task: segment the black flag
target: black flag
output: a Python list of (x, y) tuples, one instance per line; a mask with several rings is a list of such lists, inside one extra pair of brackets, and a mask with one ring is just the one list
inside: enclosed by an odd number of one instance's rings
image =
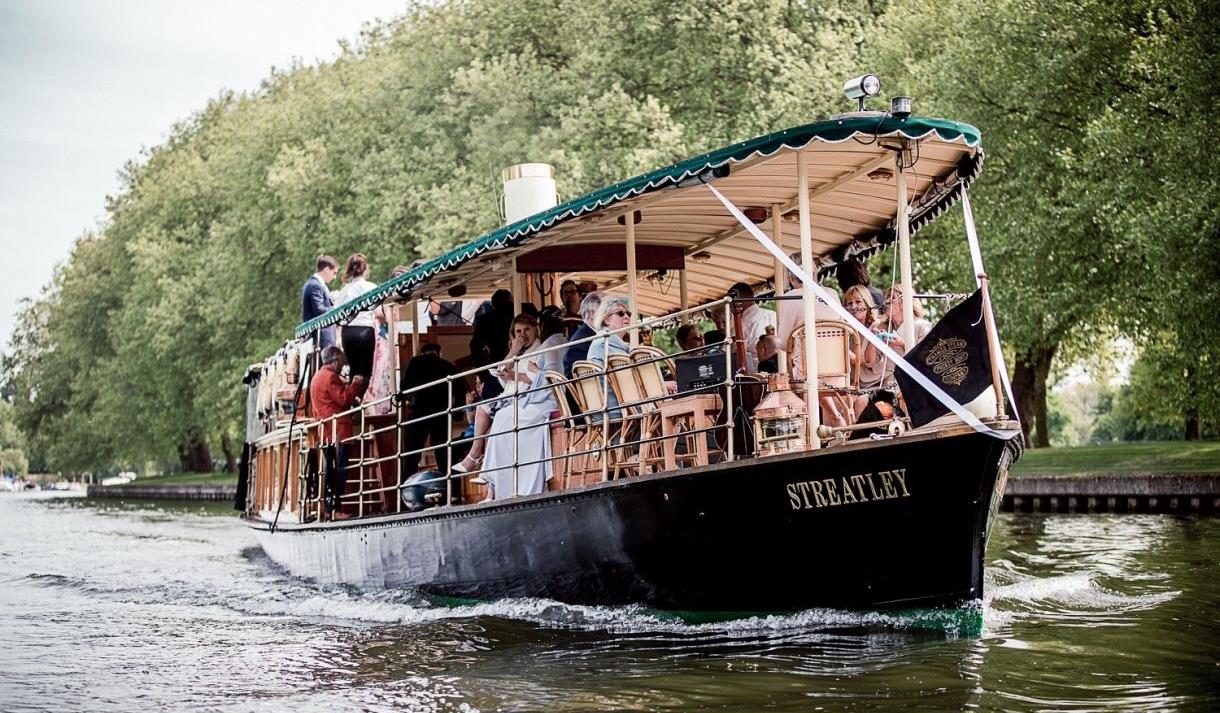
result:
[[(907, 352), (906, 359), (918, 371), (961, 404), (968, 404), (992, 385), (988, 342), (983, 315), (983, 301), (980, 289), (970, 297), (950, 310), (914, 348)], [(951, 410), (900, 369), (896, 369), (895, 376), (904, 398), (913, 426), (920, 427)]]

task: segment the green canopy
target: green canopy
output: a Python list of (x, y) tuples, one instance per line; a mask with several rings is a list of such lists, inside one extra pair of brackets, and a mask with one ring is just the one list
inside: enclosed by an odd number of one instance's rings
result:
[[(891, 154), (881, 140), (896, 137), (958, 146), (957, 153), (947, 154), (931, 177), (922, 203), (917, 203), (911, 218), (912, 233), (956, 201), (961, 191), (977, 174), (981, 164), (980, 133), (974, 126), (946, 120), (911, 116), (902, 120), (887, 115), (865, 116), (857, 115), (817, 122), (768, 134), (715, 150), (594, 191), (488, 233), (467, 244), (432, 259), (360, 296), (296, 327), (298, 338), (326, 326), (340, 323), (391, 298), (407, 296), (436, 274), (450, 271), (491, 250), (513, 248), (568, 221), (661, 190), (697, 190), (702, 183), (726, 180), (733, 165), (801, 149), (814, 142), (832, 145), (855, 140), (851, 150), (876, 162)], [(851, 254), (856, 255), (875, 249), (893, 239), (876, 239), (877, 228), (860, 223), (874, 235), (871, 243), (859, 245)], [(938, 177), (944, 177), (943, 184), (938, 191)]]

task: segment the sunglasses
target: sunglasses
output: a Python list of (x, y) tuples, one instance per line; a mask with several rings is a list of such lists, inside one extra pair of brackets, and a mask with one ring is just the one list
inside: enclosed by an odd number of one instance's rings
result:
[(610, 316), (619, 317), (629, 317), (631, 313), (624, 311), (620, 310), (620, 311), (611, 312)]

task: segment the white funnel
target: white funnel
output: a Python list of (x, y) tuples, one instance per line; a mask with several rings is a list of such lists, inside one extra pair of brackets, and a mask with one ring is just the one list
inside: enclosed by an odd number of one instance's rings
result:
[(558, 201), (554, 178), (554, 168), (548, 163), (522, 163), (506, 167), (503, 172), (503, 208), (506, 225), (530, 216), (555, 206)]

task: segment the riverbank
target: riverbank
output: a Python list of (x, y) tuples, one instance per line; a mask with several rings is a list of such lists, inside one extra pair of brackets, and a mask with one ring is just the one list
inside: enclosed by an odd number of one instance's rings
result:
[(147, 500), (226, 501), (234, 500), (236, 493), (236, 476), (232, 474), (193, 473), (189, 474), (138, 479), (127, 484), (110, 486), (92, 485), (88, 487), (87, 496), (93, 498)]

